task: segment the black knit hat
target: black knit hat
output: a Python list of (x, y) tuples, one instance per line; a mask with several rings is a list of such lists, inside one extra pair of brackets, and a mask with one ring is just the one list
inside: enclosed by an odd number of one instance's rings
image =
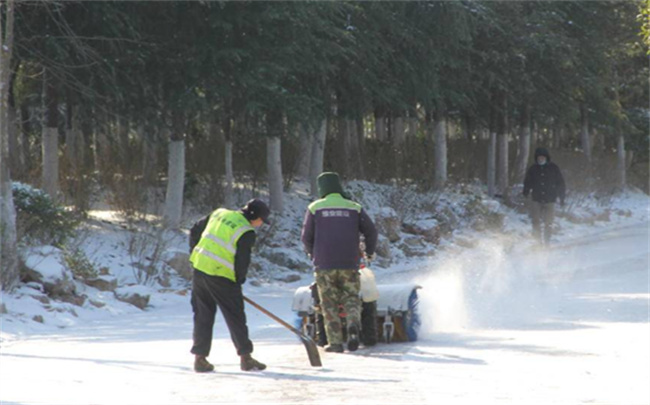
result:
[(240, 210), (248, 220), (254, 220), (258, 218), (262, 219), (265, 224), (270, 224), (269, 216), (270, 214), (270, 210), (268, 206), (262, 200), (258, 199), (253, 199), (248, 201), (246, 205)]

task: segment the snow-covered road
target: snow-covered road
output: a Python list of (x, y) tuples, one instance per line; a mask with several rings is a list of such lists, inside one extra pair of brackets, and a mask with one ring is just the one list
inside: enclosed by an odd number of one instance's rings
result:
[[(0, 404), (129, 404), (250, 403), (296, 403), (561, 404), (650, 404), (649, 240), (647, 223), (611, 229), (565, 242), (548, 250), (506, 248), (497, 240), (483, 240), (473, 249), (448, 253), (398, 273), (377, 272), (380, 284), (407, 278), (420, 283), (423, 326), (418, 343), (381, 345), (349, 354), (321, 353), (324, 368), (310, 368), (303, 346), (289, 332), (252, 308), (247, 310), (256, 357), (270, 365), (266, 372), (242, 373), (221, 317), (216, 327), (216, 335), (210, 360), (216, 365), (216, 373), (198, 375), (192, 371), (190, 298), (167, 293), (153, 298), (151, 309), (141, 313), (94, 321), (55, 332), (4, 341), (0, 349)], [(246, 294), (286, 320), (293, 319), (290, 307), (294, 286), (266, 288), (246, 287)]]

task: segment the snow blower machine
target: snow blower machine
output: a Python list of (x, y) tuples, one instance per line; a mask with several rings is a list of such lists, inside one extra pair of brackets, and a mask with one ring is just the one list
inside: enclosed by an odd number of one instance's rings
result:
[[(379, 342), (389, 343), (394, 342), (412, 342), (417, 340), (420, 322), (417, 290), (422, 287), (413, 283), (408, 283), (384, 285), (377, 285), (373, 273), (369, 268), (362, 265), (359, 271), (361, 284), (360, 295), (362, 306), (360, 340), (365, 347), (373, 346)], [(307, 286), (299, 287), (294, 294), (292, 309), (297, 314), (296, 325), (305, 335), (309, 336), (321, 346), (325, 346), (327, 342), (324, 326), (323, 316), (319, 309), (319, 299), (316, 283)], [(347, 330), (345, 320), (345, 314), (341, 311), (342, 324), (344, 336)], [(346, 335), (343, 340), (348, 340)]]

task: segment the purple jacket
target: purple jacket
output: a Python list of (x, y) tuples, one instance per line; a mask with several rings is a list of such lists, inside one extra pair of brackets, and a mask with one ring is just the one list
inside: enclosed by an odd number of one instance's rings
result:
[(375, 252), (378, 233), (372, 220), (358, 203), (345, 199), (340, 194), (334, 193), (310, 204), (305, 214), (301, 238), (306, 252), (311, 256), (316, 270), (343, 269), (358, 269), (360, 260), (360, 233), (365, 236), (366, 254), (370, 256)]

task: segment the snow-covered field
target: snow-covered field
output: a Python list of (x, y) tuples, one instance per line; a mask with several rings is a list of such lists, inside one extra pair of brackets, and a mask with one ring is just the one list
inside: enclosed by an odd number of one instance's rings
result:
[[(90, 298), (107, 303), (102, 309), (87, 305), (75, 308), (76, 317), (62, 303), (60, 312), (43, 310), (41, 303), (27, 296), (28, 286), (2, 298), (10, 313), (0, 316), (0, 404), (176, 404), (199, 403), (307, 403), (574, 404), (650, 404), (650, 324), (648, 199), (637, 194), (616, 201), (614, 207), (627, 213), (592, 225), (575, 225), (559, 219), (562, 231), (551, 248), (537, 249), (527, 237), (529, 225), (514, 213), (507, 214), (503, 235), (465, 231), (462, 244), (444, 241), (436, 255), (398, 261), (374, 270), (379, 284), (410, 281), (422, 284), (420, 310), (423, 320), (418, 342), (382, 344), (353, 353), (335, 354), (321, 352), (323, 368), (310, 368), (304, 348), (293, 334), (251, 307), (246, 308), (256, 357), (270, 366), (263, 372), (243, 373), (221, 317), (218, 321), (210, 360), (217, 368), (213, 374), (195, 374), (192, 369), (191, 342), (192, 316), (186, 289), (143, 287), (151, 293), (150, 306), (144, 311), (115, 300), (92, 288), (84, 291)], [(292, 283), (270, 282), (245, 285), (245, 294), (287, 321), (292, 321), (291, 300), (295, 289), (312, 281), (307, 277)], [(116, 234), (105, 231), (103, 254), (114, 251)], [(35, 313), (44, 317), (44, 323), (30, 321)]]

